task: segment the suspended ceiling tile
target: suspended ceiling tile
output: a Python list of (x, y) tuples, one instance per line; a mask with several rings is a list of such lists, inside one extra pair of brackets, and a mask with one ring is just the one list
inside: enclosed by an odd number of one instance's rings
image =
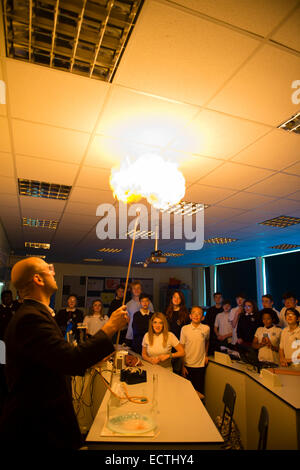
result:
[(244, 211), (240, 209), (239, 209), (220, 207), (222, 206), (214, 206), (206, 209), (204, 215), (204, 222), (211, 222), (215, 221), (216, 223), (220, 220), (222, 220), (227, 219), (234, 216), (235, 217), (239, 215)]
[(261, 206), (260, 208), (261, 210), (272, 211), (275, 213), (283, 215), (289, 215), (294, 211), (300, 210), (300, 206), (299, 202), (291, 200), (285, 199), (278, 199), (273, 202), (270, 202)]
[(200, 183), (202, 184), (222, 187), (231, 189), (240, 190), (244, 189), (258, 181), (262, 180), (272, 174), (271, 170), (266, 170), (258, 168), (251, 167), (244, 165), (240, 165), (230, 162), (226, 162), (226, 163), (213, 171), (207, 176), (201, 178)]
[(176, 103), (168, 101), (132, 91), (122, 87), (114, 87), (103, 112), (97, 131), (96, 133), (111, 136), (116, 136), (127, 140), (139, 142), (148, 145), (165, 146), (178, 135), (184, 133), (184, 125), (198, 112), (199, 108), (181, 103)]
[(88, 143), (89, 138), (88, 134), (55, 127), (21, 121), (14, 119), (12, 120), (15, 150), (17, 154), (43, 158), (57, 161), (73, 163), (79, 163), (82, 159)]
[(160, 2), (152, 1), (145, 3), (137, 23), (124, 54), (115, 78), (116, 83), (157, 95), (195, 104), (202, 104), (208, 99), (254, 50), (258, 44), (256, 40), (190, 14)]
[(299, 33), (300, 29), (300, 8), (298, 7), (290, 18), (286, 21), (284, 23), (271, 37), (271, 39), (290, 48), (295, 50), (300, 51), (300, 37)]
[(93, 167), (83, 166), (80, 171), (78, 178), (76, 182), (76, 187), (82, 187), (99, 189), (104, 190), (110, 190), (109, 179), (110, 175), (110, 171), (107, 169), (97, 168)]
[(236, 162), (243, 163), (276, 170), (280, 170), (295, 162), (299, 161), (299, 136), (295, 134), (276, 129), (264, 136), (234, 157), (232, 160)]
[(41, 213), (40, 217), (45, 218), (43, 215), (44, 213), (46, 215), (48, 212), (55, 213), (59, 216), (64, 208), (66, 201), (62, 200), (58, 200), (45, 198), (40, 198), (25, 196), (20, 196), (21, 207), (23, 215), (27, 217), (31, 217), (31, 211)]
[(14, 178), (11, 178), (0, 176), (0, 194), (9, 194), (16, 195), (17, 193), (16, 182)]
[(109, 85), (103, 82), (94, 80), (77, 75), (11, 59), (7, 59), (6, 65), (7, 69), (11, 113), (12, 117), (32, 121), (89, 132), (93, 130), (98, 115), (103, 105)]
[(236, 191), (227, 189), (209, 186), (205, 186), (197, 183), (189, 187), (186, 191), (185, 195), (185, 199), (190, 202), (210, 204), (214, 204), (221, 201), (225, 198), (235, 194)]
[(84, 215), (91, 216), (95, 216), (96, 214), (96, 210), (98, 206), (101, 202), (99, 204), (98, 200), (96, 203), (92, 203), (88, 202), (89, 203), (73, 202), (68, 202), (66, 209), (66, 214)]
[(0, 176), (10, 177), (14, 177), (14, 170), (13, 159), (12, 154), (8, 153), (0, 152)]
[(18, 200), (16, 192), (15, 194), (1, 194), (0, 203), (0, 217), (3, 212), (3, 209), (8, 208), (11, 210), (11, 208), (18, 208)]
[(246, 63), (243, 67), (224, 87), (209, 104), (209, 107), (219, 111), (224, 111), (231, 114), (275, 126), (280, 124), (298, 111), (297, 107), (292, 101), (292, 92), (294, 91), (291, 87), (292, 82), (299, 77), (300, 71), (300, 59), (296, 56), (283, 51), (277, 48), (265, 45)]
[(278, 173), (263, 181), (248, 188), (247, 187), (247, 191), (265, 195), (268, 195), (276, 197), (284, 197), (300, 189), (300, 178), (296, 176), (288, 175), (282, 173)]
[(96, 211), (97, 206), (103, 203), (113, 204), (114, 200), (112, 191), (93, 189), (75, 187), (72, 191), (69, 199), (70, 203), (76, 202), (81, 203), (90, 204), (94, 206)]
[(134, 142), (116, 137), (110, 137), (99, 135), (95, 135), (88, 150), (87, 156), (85, 160), (85, 165), (95, 166), (110, 169), (115, 166), (119, 166), (120, 162), (127, 156), (133, 157), (133, 158), (146, 153), (161, 153), (161, 148), (153, 146), (147, 146), (140, 143)]
[(176, 150), (187, 151), (196, 154), (218, 158), (228, 159), (241, 150), (269, 131), (269, 127), (219, 113), (209, 110), (205, 110), (200, 112), (199, 116), (191, 122), (184, 137), (179, 136), (170, 146)]
[(99, 220), (99, 217), (86, 215), (81, 214), (79, 217), (79, 215), (70, 213), (66, 210), (60, 222), (60, 228), (64, 229), (69, 230), (73, 227), (83, 227), (88, 228), (88, 227), (92, 228)]
[(62, 213), (61, 211), (50, 210), (45, 207), (43, 207), (39, 209), (33, 208), (23, 204), (21, 207), (22, 218), (23, 217), (35, 219), (44, 220), (59, 221)]
[[(25, 241), (45, 243), (51, 243), (54, 233), (54, 231), (49, 229), (41, 229), (29, 227), (24, 227), (23, 230), (24, 237)], [(42, 250), (45, 251), (46, 253), (46, 250)]]
[(228, 0), (225, 2), (222, 0), (215, 0), (212, 2), (209, 0), (176, 0), (176, 3), (183, 6), (199, 12), (251, 32), (264, 36), (268, 35), (274, 28), (278, 24), (297, 2), (297, 0), (290, 2), (283, 0), (264, 0), (263, 2), (259, 0), (255, 0), (239, 2), (235, 0)]
[(297, 163), (289, 167), (284, 169), (284, 172), (287, 173), (296, 175), (300, 176), (300, 162)]
[(75, 165), (68, 163), (63, 163), (55, 161), (19, 155), (16, 155), (17, 174), (18, 178), (33, 180), (66, 185), (72, 185), (79, 168), (79, 165)]
[(256, 207), (269, 202), (277, 200), (271, 197), (254, 194), (242, 191), (228, 198), (221, 203), (222, 206), (242, 209), (248, 210), (256, 208)]
[(8, 119), (5, 117), (0, 116), (0, 137), (1, 135), (0, 142), (0, 151), (3, 152), (11, 152), (11, 148), (9, 131), (8, 126)]
[(288, 197), (288, 199), (300, 201), (300, 191), (297, 191), (297, 192), (290, 194), (286, 197)]
[(198, 180), (219, 166), (223, 164), (223, 161), (200, 156), (189, 155), (189, 156), (186, 155), (184, 160), (179, 163), (179, 169), (183, 174), (185, 178), (187, 184), (191, 184)]

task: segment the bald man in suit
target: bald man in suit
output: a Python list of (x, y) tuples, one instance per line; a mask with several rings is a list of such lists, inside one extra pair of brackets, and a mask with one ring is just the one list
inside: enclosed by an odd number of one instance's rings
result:
[(95, 336), (78, 346), (74, 346), (65, 341), (59, 327), (53, 317), (53, 312), (49, 305), (51, 296), (57, 289), (54, 267), (39, 258), (32, 257), (20, 261), (14, 265), (11, 275), (12, 282), (25, 301), (15, 314), (8, 327), (5, 335), (6, 351), (6, 361), (5, 372), (9, 392), (0, 421), (0, 445), (31, 448), (76, 449), (81, 447), (83, 442), (73, 407), (69, 376), (84, 375), (86, 369), (90, 367), (114, 351), (111, 339), (116, 332), (127, 325), (129, 319), (125, 305), (113, 312), (109, 320)]

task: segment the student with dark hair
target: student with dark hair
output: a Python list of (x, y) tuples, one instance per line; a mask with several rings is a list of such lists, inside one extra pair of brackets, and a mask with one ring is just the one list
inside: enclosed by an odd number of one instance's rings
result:
[(253, 339), (252, 346), (254, 349), (258, 349), (258, 360), (263, 361), (271, 362), (279, 364), (279, 353), (278, 355), (281, 334), (282, 330), (276, 326), (279, 320), (275, 311), (271, 308), (263, 308), (259, 313), (263, 326), (257, 328)]
[(232, 344), (236, 344), (237, 342), (237, 326), (239, 321), (240, 315), (244, 312), (243, 307), (246, 296), (243, 292), (241, 292), (236, 295), (236, 300), (237, 306), (231, 309), (231, 311), (229, 317), (232, 327)]
[(221, 292), (215, 292), (213, 296), (214, 298), (215, 305), (211, 306), (207, 311), (205, 315), (204, 319), (202, 323), (209, 326), (210, 330), (210, 337), (208, 355), (212, 354), (217, 347), (218, 349), (218, 340), (215, 331), (215, 322), (217, 315), (221, 313), (223, 311), (222, 300), (223, 300)]
[(300, 363), (300, 354), (297, 356), (297, 350), (299, 350), (300, 338), (300, 330), (299, 323), (300, 313), (297, 309), (293, 308), (287, 308), (285, 312), (285, 319), (288, 326), (282, 331), (279, 349), (280, 363), (281, 367), (286, 367), (293, 363)]
[(67, 299), (67, 304), (66, 308), (60, 310), (55, 317), (54, 317), (62, 332), (63, 336), (66, 336), (67, 326), (72, 322), (72, 330), (77, 340), (78, 334), (77, 327), (78, 323), (83, 323), (83, 312), (77, 308), (77, 296), (74, 294), (70, 294)]
[(254, 335), (260, 323), (258, 317), (258, 311), (257, 307), (256, 302), (250, 299), (246, 299), (244, 303), (244, 311), (240, 314), (238, 323), (237, 328), (237, 343), (246, 346), (252, 346)]
[(273, 298), (271, 294), (265, 294), (263, 295), (262, 296), (262, 308), (264, 309), (268, 308), (269, 310), (271, 307), (276, 314), (279, 320), (279, 315), (280, 315), (278, 311), (274, 308), (274, 302)]
[[(181, 331), (182, 327), (190, 322), (188, 309), (185, 304), (185, 300), (183, 292), (176, 290), (173, 293), (166, 311), (166, 316), (168, 323), (169, 327), (169, 331), (173, 333), (177, 338), (180, 338)], [(182, 358), (181, 357), (172, 360), (173, 371), (179, 375), (181, 374), (182, 366)]]
[(279, 314), (279, 325), (282, 329), (288, 326), (288, 325), (285, 314), (288, 308), (293, 308), (300, 312), (300, 306), (297, 305), (298, 302), (296, 294), (292, 292), (289, 291), (284, 293), (282, 297), (284, 305)]
[(216, 316), (214, 329), (218, 342), (218, 350), (221, 345), (228, 346), (232, 339), (232, 326), (229, 320), (229, 316), (231, 309), (231, 304), (230, 300), (223, 300), (223, 311)]
[(115, 292), (115, 298), (111, 303), (108, 311), (108, 315), (110, 318), (110, 316), (114, 310), (115, 310), (122, 306), (123, 299), (124, 293), (124, 285), (122, 284), (120, 284), (116, 287)]
[[(140, 281), (137, 280), (132, 282), (130, 286), (132, 297), (132, 298), (126, 305), (127, 309), (130, 319), (126, 335), (126, 342), (130, 347), (132, 344), (133, 336), (132, 325), (133, 317), (134, 313), (138, 311), (140, 309), (141, 305), (139, 299), (142, 292), (142, 285)], [(153, 306), (151, 301), (149, 305), (149, 311), (154, 312)]]
[(140, 354), (142, 353), (142, 343), (144, 336), (148, 331), (149, 327), (149, 322), (152, 315), (149, 309), (150, 299), (149, 295), (144, 293), (140, 295), (140, 301), (141, 307), (138, 311), (134, 313), (133, 318), (132, 327), (133, 333), (133, 337), (132, 350)]

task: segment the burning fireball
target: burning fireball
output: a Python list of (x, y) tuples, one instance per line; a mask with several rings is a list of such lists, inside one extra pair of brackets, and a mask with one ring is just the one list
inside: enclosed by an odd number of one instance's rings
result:
[(165, 209), (171, 205), (176, 204), (184, 197), (185, 191), (185, 180), (176, 163), (164, 160), (161, 156), (154, 154), (146, 154), (138, 158), (132, 163), (128, 157), (121, 163), (120, 169), (111, 169), (110, 184), (116, 198), (126, 203), (137, 201), (144, 197), (157, 209)]

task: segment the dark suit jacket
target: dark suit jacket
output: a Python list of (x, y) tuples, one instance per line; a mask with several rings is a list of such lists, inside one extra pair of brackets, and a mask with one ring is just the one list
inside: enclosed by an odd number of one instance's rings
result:
[(23, 304), (15, 314), (7, 329), (5, 338), (6, 348), (6, 376), (9, 392), (0, 421), (0, 443), (7, 445), (12, 444), (17, 448), (21, 445), (26, 445), (30, 448), (42, 447), (61, 448), (79, 448), (82, 444), (82, 439), (72, 403), (70, 383), (67, 376), (83, 375), (86, 369), (96, 363), (114, 350), (112, 343), (102, 330), (89, 340), (76, 347), (65, 341), (58, 325), (45, 306), (33, 300), (25, 300)]

